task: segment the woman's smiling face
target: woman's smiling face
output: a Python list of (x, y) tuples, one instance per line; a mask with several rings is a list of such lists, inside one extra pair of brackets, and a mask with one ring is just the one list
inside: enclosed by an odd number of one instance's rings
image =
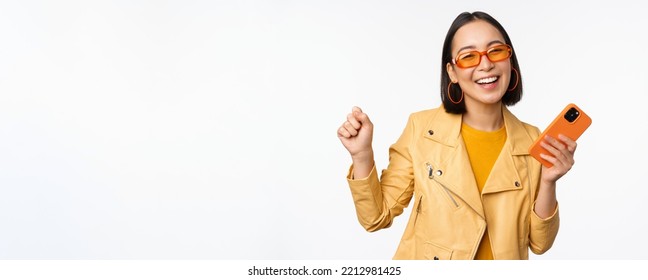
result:
[[(449, 62), (446, 66), (451, 80), (458, 83), (464, 93), (467, 108), (481, 103), (482, 105), (491, 104), (500, 104), (502, 98), (507, 90), (511, 76), (511, 63), (509, 58), (498, 62), (493, 62), (483, 55), (479, 64), (476, 66), (468, 68), (461, 68)], [(461, 53), (472, 51), (476, 51), (483, 52), (494, 46), (499, 45), (506, 44), (503, 36), (495, 27), (483, 20), (476, 20), (465, 25), (458, 29), (452, 41), (452, 57), (455, 58)]]

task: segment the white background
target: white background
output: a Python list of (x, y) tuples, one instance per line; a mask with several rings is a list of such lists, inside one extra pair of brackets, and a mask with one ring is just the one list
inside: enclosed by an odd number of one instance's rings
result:
[(528, 3), (521, 1), (250, 1), (4, 1), (0, 2), (0, 259), (391, 259), (410, 213), (409, 207), (390, 229), (368, 234), (358, 223), (345, 177), (351, 159), (335, 135), (353, 105), (361, 106), (375, 124), (374, 145), (378, 169), (387, 167), (387, 147), (398, 138), (410, 113), (438, 106), (441, 46), (447, 29), (459, 12), (481, 10), (490, 13), (504, 25), (512, 39), (522, 70), (525, 93), (521, 102), (510, 108), (519, 118), (543, 129), (568, 102), (575, 102), (594, 119), (591, 127), (580, 139), (574, 169), (559, 182), (561, 228), (553, 249), (541, 256), (530, 255), (532, 259), (648, 259), (648, 218), (646, 171), (648, 111), (645, 102), (648, 89), (647, 17), (639, 1), (564, 1)]

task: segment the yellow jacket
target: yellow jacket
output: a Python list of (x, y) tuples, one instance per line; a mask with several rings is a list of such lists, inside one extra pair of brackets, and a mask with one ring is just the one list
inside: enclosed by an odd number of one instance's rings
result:
[(389, 149), (389, 167), (384, 170), (379, 181), (375, 166), (367, 178), (352, 179), (353, 166), (347, 178), (355, 204), (358, 220), (367, 231), (374, 231), (389, 227), (395, 217), (401, 214), (413, 198), (415, 199), (411, 214), (394, 259), (473, 259), (487, 227), (495, 259), (528, 259), (528, 248), (536, 254), (542, 254), (552, 246), (559, 228), (558, 207), (551, 217), (542, 219), (536, 215), (533, 209), (540, 182), (541, 164), (529, 155), (528, 148), (540, 134), (538, 129), (517, 119), (506, 107), (502, 106), (507, 135), (507, 139), (480, 196), (460, 132), (462, 116), (454, 114), (449, 114), (441, 107), (412, 114), (400, 138)]

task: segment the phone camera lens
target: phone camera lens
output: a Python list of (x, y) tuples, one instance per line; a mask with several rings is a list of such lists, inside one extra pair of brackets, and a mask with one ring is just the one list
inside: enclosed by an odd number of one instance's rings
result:
[(579, 111), (575, 108), (571, 107), (573, 108), (570, 108), (564, 116), (564, 117), (567, 121), (571, 123), (575, 121), (578, 117), (579, 115)]

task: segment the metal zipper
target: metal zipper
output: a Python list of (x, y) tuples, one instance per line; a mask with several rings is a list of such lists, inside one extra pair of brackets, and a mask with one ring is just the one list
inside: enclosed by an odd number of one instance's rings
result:
[(433, 168), (431, 164), (430, 163), (426, 163), (426, 164), (428, 171), (428, 177), (429, 179), (433, 179), (434, 175), (433, 177)]
[(459, 207), (458, 203), (456, 201), (451, 194), (451, 192), (442, 184), (441, 184), (443, 188), (455, 206), (455, 207)]
[[(439, 183), (447, 194), (450, 199), (455, 206), (455, 207), (459, 207), (459, 205), (450, 192), (447, 187), (446, 187), (441, 183), (437, 181), (437, 183)], [(429, 179), (433, 179), (434, 178), (433, 171), (434, 171), (432, 165), (428, 162), (426, 162), (426, 166), (428, 171), (428, 177)]]

